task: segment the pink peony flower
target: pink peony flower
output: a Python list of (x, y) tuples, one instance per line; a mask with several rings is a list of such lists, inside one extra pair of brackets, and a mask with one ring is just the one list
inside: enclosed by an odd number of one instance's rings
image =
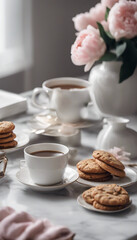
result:
[(134, 37), (137, 36), (137, 1), (131, 1), (121, 0), (120, 2), (115, 4), (110, 11), (108, 19), (109, 28), (110, 32), (114, 37), (117, 41), (118, 40), (123, 37), (127, 38), (129, 39)]
[(99, 3), (94, 6), (96, 7), (91, 8), (89, 12), (92, 17), (92, 18), (95, 22), (96, 26), (97, 28), (97, 26), (96, 22), (100, 22), (106, 19), (105, 18), (106, 7), (104, 6), (100, 3)]
[(113, 148), (108, 150), (108, 152), (109, 152), (115, 156), (118, 160), (123, 161), (129, 161), (130, 159), (131, 153), (124, 151), (124, 149), (122, 148), (115, 147)]
[(88, 12), (84, 13), (81, 13), (77, 15), (72, 19), (74, 23), (74, 26), (77, 31), (80, 31), (87, 28), (88, 25), (93, 25), (91, 26), (96, 27), (96, 23), (93, 18), (92, 18), (90, 13)]
[(72, 62), (76, 65), (86, 65), (84, 70), (87, 71), (89, 70), (96, 60), (99, 60), (101, 56), (105, 53), (106, 47), (106, 46), (103, 40), (100, 36), (99, 31), (91, 26), (88, 26), (87, 29), (80, 31), (71, 49), (71, 56)]
[(80, 31), (87, 28), (88, 25), (90, 25), (96, 28), (97, 28), (97, 22), (100, 22), (104, 20), (105, 19), (105, 15), (106, 7), (101, 5), (100, 3), (98, 4), (96, 4), (95, 7), (91, 8), (89, 12), (83, 13), (77, 15), (72, 19), (74, 23), (74, 26), (77, 31)]
[(109, 7), (107, 8), (112, 8), (113, 7), (115, 3), (119, 2), (119, 0), (101, 0), (101, 2), (102, 6)]

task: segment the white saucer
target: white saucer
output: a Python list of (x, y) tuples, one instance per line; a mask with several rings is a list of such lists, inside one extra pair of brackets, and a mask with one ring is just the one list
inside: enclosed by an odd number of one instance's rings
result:
[(78, 196), (77, 201), (79, 205), (89, 210), (90, 210), (103, 213), (114, 213), (123, 211), (131, 207), (132, 203), (132, 200), (129, 201), (131, 202), (122, 209), (112, 211), (104, 210), (97, 209), (92, 206), (94, 205), (89, 204), (83, 199), (82, 194)]
[[(61, 136), (73, 136), (77, 134), (78, 134), (78, 129), (87, 128), (95, 125), (96, 124), (101, 122), (101, 120), (87, 119), (82, 119), (78, 122), (74, 123), (69, 123), (65, 124), (66, 129), (68, 125), (68, 128), (72, 128), (73, 131), (67, 134), (59, 131), (59, 128), (61, 128), (61, 126), (64, 126), (64, 124), (58, 120), (58, 119), (55, 115), (55, 122), (52, 116), (48, 113), (49, 114), (45, 115), (45, 112), (43, 112), (33, 116), (28, 123), (30, 128), (31, 128), (34, 133), (42, 135), (58, 137)], [(51, 117), (51, 123), (50, 120), (50, 115)], [(53, 125), (50, 125), (51, 124)]]
[(119, 185), (123, 187), (127, 187), (135, 183), (136, 181), (137, 183), (137, 173), (135, 171), (128, 167), (125, 167), (125, 170), (126, 176), (123, 178), (114, 177), (113, 175), (113, 178), (111, 180), (103, 182), (98, 182), (90, 181), (83, 179), (79, 177), (77, 180), (78, 183), (91, 187), (93, 186), (97, 186), (103, 183), (104, 184), (112, 184), (114, 183)]
[(36, 134), (38, 135), (42, 135), (56, 137), (69, 137), (77, 135), (79, 132), (80, 131), (76, 128), (72, 128), (74, 127), (69, 126), (67, 126), (73, 130), (70, 132), (64, 133), (60, 131), (60, 129), (63, 125), (62, 124), (54, 125), (50, 125), (49, 123), (45, 123), (45, 124), (40, 122), (35, 119), (35, 117), (33, 117), (28, 123), (29, 127), (33, 130), (31, 132)]
[(29, 136), (26, 134), (22, 133), (18, 134), (20, 133), (16, 133), (16, 139), (15, 139), (18, 143), (16, 147), (4, 149), (0, 149), (0, 150), (5, 152), (6, 153), (10, 153), (18, 150), (25, 146), (29, 141)]
[(54, 185), (38, 185), (32, 182), (32, 181), (29, 174), (27, 167), (23, 167), (25, 168), (22, 168), (17, 172), (16, 176), (19, 182), (20, 182), (28, 187), (33, 190), (46, 192), (51, 191), (59, 190), (63, 188), (76, 181), (78, 177), (78, 173), (73, 169), (69, 167), (67, 167), (65, 172), (64, 174), (64, 178), (62, 182)]

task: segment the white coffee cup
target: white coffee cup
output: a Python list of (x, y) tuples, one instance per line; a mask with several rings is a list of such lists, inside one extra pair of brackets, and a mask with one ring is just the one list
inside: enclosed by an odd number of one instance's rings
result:
[[(61, 77), (63, 78), (56, 78), (45, 81), (42, 85), (42, 88), (35, 88), (32, 95), (32, 104), (39, 108), (46, 109), (51, 109), (56, 111), (57, 115), (61, 121), (66, 122), (76, 122), (80, 120), (81, 118), (81, 111), (90, 101), (91, 103), (91, 98), (89, 92), (91, 89), (91, 83), (85, 80), (77, 78), (65, 77)], [(39, 104), (36, 100), (36, 96), (42, 92), (43, 92), (45, 93), (49, 100), (49, 104), (45, 104), (43, 105)], [(61, 85), (71, 85), (76, 86), (69, 89), (63, 89), (62, 90)]]
[[(51, 143), (38, 143), (40, 144), (35, 144), (28, 146), (24, 149), (24, 154), (27, 165), (30, 175), (31, 178), (34, 183), (42, 185), (49, 185), (56, 184), (62, 181), (65, 169), (67, 165), (68, 160), (68, 156), (69, 150), (67, 146), (61, 144)], [(33, 155), (36, 152), (40, 152), (43, 151), (53, 151), (60, 152), (63, 154), (59, 156), (44, 156), (44, 157)]]

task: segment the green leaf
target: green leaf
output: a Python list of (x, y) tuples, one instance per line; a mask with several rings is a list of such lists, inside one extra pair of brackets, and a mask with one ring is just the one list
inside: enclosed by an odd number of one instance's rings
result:
[(120, 70), (120, 76), (119, 83), (121, 83), (130, 77), (134, 72), (137, 65), (137, 49), (132, 41), (133, 40), (126, 40), (127, 46), (125, 50), (121, 56), (122, 56), (123, 62), (123, 63)]
[(107, 21), (110, 10), (110, 8), (106, 7), (105, 18), (106, 22)]
[(106, 33), (108, 36), (110, 38), (114, 40), (114, 38), (111, 34), (110, 32), (106, 31)]
[(118, 59), (124, 52), (127, 46), (127, 44), (128, 43), (124, 42), (121, 44), (116, 46), (116, 53)]
[(100, 60), (103, 61), (116, 61), (116, 55), (115, 54), (110, 52), (106, 52), (101, 58)]
[(128, 61), (124, 61), (121, 67), (120, 72), (120, 76), (119, 83), (121, 83), (127, 79), (131, 76), (132, 76), (132, 75), (134, 72), (137, 65), (137, 62), (136, 64), (134, 63), (133, 65), (129, 65), (129, 62)]
[(130, 40), (134, 43), (134, 44), (137, 49), (137, 37), (135, 37)]
[(114, 48), (113, 47), (115, 43), (115, 40), (109, 37), (107, 33), (105, 31), (101, 23), (97, 22), (98, 27), (100, 32), (100, 35), (103, 39), (106, 44), (108, 49)]
[(137, 37), (135, 37), (131, 39), (132, 41), (137, 42)]

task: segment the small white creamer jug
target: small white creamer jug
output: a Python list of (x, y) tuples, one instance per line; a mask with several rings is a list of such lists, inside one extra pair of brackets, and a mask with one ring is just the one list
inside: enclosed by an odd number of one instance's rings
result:
[(128, 119), (115, 117), (113, 118), (108, 118), (104, 119), (104, 124), (103, 128), (99, 133), (97, 137), (96, 148), (97, 149), (108, 150), (111, 148), (117, 147), (122, 148), (126, 151), (131, 153), (131, 157), (133, 158), (137, 157), (137, 133), (136, 131), (132, 129), (127, 127), (127, 123), (130, 121)]

